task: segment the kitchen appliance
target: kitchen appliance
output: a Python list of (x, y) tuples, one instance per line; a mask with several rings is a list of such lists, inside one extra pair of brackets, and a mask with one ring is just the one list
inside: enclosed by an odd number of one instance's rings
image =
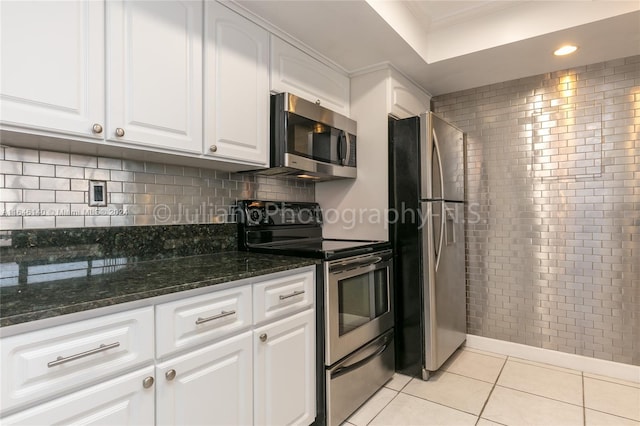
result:
[(464, 133), (430, 111), (419, 116), (400, 120), (389, 119), (390, 207), (398, 216), (390, 225), (390, 234), (394, 249), (396, 297), (396, 362), (398, 370), (411, 374), (421, 374), (426, 381), (466, 339), (466, 318), (464, 212), (464, 184), (465, 140)]
[(357, 177), (356, 163), (356, 122), (342, 115), (289, 93), (271, 94), (270, 168), (252, 171), (251, 173), (275, 176), (289, 176), (320, 181)]
[(386, 382), (391, 378), (395, 370), (394, 339), (393, 259), (390, 242), (376, 241), (322, 239), (322, 211), (317, 203), (273, 202), (254, 200), (242, 200), (238, 202), (237, 216), (240, 249), (258, 252), (316, 258), (321, 261), (317, 268), (316, 298), (318, 365), (318, 416), (316, 424), (339, 425)]

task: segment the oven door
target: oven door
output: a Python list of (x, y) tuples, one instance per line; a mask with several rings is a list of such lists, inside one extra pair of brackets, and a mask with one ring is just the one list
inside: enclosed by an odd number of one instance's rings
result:
[(329, 367), (394, 326), (393, 311), (393, 291), (392, 282), (393, 272), (392, 251), (385, 251), (325, 263), (326, 288), (325, 293), (325, 303), (326, 362)]

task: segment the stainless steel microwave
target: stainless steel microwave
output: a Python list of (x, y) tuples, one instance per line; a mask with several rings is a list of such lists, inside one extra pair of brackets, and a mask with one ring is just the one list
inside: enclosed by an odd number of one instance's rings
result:
[(320, 181), (338, 179), (357, 178), (356, 122), (338, 113), (289, 93), (271, 94), (270, 168), (259, 172), (260, 174), (275, 175), (283, 175)]

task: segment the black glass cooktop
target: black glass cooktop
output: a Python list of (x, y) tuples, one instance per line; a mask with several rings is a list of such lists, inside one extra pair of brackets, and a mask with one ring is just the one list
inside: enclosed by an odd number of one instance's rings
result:
[(382, 241), (345, 240), (332, 239), (298, 239), (300, 240), (285, 241), (257, 244), (248, 248), (253, 251), (258, 251), (293, 255), (303, 257), (311, 257), (329, 260), (359, 255), (390, 248), (390, 242)]

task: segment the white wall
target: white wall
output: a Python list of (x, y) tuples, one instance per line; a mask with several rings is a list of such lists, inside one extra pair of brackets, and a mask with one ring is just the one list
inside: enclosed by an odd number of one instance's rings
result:
[(356, 180), (344, 180), (316, 183), (316, 200), (325, 211), (324, 238), (334, 238), (375, 240), (388, 240), (388, 230), (385, 224), (386, 211), (388, 204), (388, 165), (387, 82), (388, 70), (384, 69), (351, 78), (351, 118), (357, 121), (357, 153), (358, 175)]

